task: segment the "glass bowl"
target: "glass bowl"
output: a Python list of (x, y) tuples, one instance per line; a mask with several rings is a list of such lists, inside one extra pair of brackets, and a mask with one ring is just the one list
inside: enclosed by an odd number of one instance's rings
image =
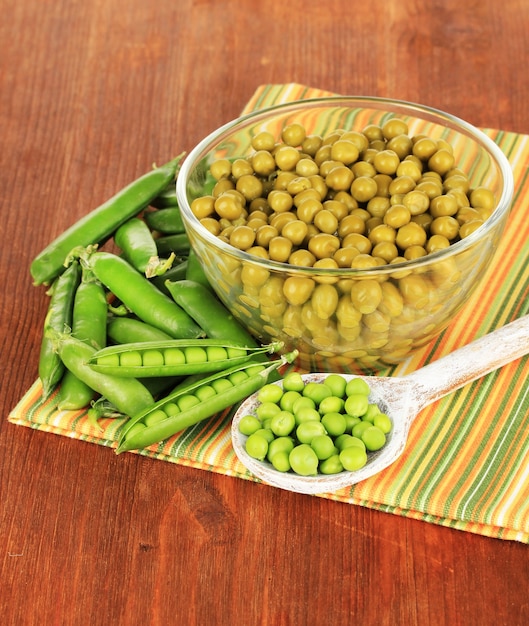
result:
[[(299, 101), (258, 111), (231, 121), (206, 137), (189, 153), (180, 170), (176, 185), (177, 198), (190, 243), (210, 283), (229, 311), (261, 342), (282, 341), (285, 352), (298, 349), (298, 367), (315, 372), (373, 373), (400, 362), (440, 334), (465, 304), (480, 281), (493, 256), (508, 217), (513, 195), (513, 177), (509, 162), (497, 145), (479, 129), (447, 113), (418, 104), (372, 97), (337, 97)], [(472, 189), (482, 185), (493, 191), (495, 206), (483, 224), (451, 245), (420, 257), (363, 268), (317, 268), (266, 259), (235, 247), (209, 231), (192, 213), (191, 204), (194, 199), (211, 193), (210, 164), (221, 159), (245, 158), (253, 153), (252, 138), (262, 131), (269, 131), (279, 140), (283, 128), (293, 123), (301, 123), (309, 134), (324, 135), (338, 129), (361, 131), (370, 125), (383, 126), (391, 117), (407, 122), (410, 137), (424, 136), (451, 145), (455, 166), (464, 172)], [(305, 300), (288, 297), (288, 286), (297, 283), (311, 283), (311, 295)]]

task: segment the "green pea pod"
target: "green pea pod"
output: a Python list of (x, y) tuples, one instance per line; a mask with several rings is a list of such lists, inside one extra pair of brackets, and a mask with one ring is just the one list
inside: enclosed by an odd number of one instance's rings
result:
[(106, 293), (101, 283), (94, 278), (89, 272), (83, 271), (82, 279), (76, 291), (74, 301), (72, 328), (72, 335), (78, 339), (84, 341), (96, 349), (101, 349), (105, 347), (107, 340), (107, 327), (108, 307)]
[(159, 195), (154, 198), (150, 204), (154, 207), (162, 209), (168, 207), (172, 208), (174, 207), (178, 207), (178, 201), (176, 195), (176, 187), (174, 183), (170, 183)]
[(176, 176), (183, 154), (162, 166), (154, 169), (135, 180), (97, 208), (87, 214), (62, 233), (37, 255), (31, 264), (30, 271), (36, 285), (43, 284), (48, 284), (57, 276), (64, 271), (64, 263), (71, 250), (79, 246), (84, 247), (91, 245), (100, 244), (108, 239), (120, 225), (132, 217), (140, 213)]
[(188, 260), (186, 259), (175, 264), (162, 275), (152, 277), (150, 280), (160, 291), (170, 297), (170, 293), (165, 284), (166, 280), (176, 281), (186, 278), (188, 264)]
[(161, 256), (169, 256), (170, 254), (174, 254), (179, 257), (188, 255), (190, 250), (190, 243), (186, 233), (177, 233), (179, 234), (167, 235), (155, 239), (158, 253)]
[(236, 342), (241, 345), (252, 346), (258, 345), (254, 337), (245, 329), (241, 325), (225, 307), (211, 290), (198, 282), (186, 279), (179, 281), (166, 281), (166, 286), (175, 302), (203, 329), (207, 337), (222, 339)]
[(178, 384), (182, 379), (178, 377), (169, 377), (166, 376), (162, 377), (153, 377), (139, 378), (140, 382), (147, 388), (154, 398), (160, 398), (164, 396)]
[(52, 342), (47, 333), (48, 327), (59, 332), (64, 332), (65, 328), (70, 328), (72, 324), (73, 305), (76, 291), (81, 277), (81, 270), (78, 262), (73, 262), (65, 272), (56, 279), (52, 286), (51, 297), (45, 322), (41, 343), (38, 367), (39, 376), (42, 383), (44, 399), (48, 397), (60, 381), (65, 371), (64, 365), (55, 350)]
[[(105, 291), (101, 284), (85, 271), (81, 282), (76, 291), (73, 307), (72, 330), (72, 335), (78, 339), (87, 343), (96, 349), (101, 349), (106, 346), (107, 331), (107, 303)], [(89, 406), (96, 396), (96, 392), (85, 383), (77, 378), (71, 371), (67, 370), (64, 374), (60, 386), (58, 406), (59, 410), (75, 410)]]
[[(192, 281), (200, 283), (205, 287), (212, 290), (211, 285), (197, 256), (193, 249), (191, 247), (187, 259), (187, 266), (185, 278)], [(166, 279), (174, 280), (173, 278), (166, 274)]]
[(123, 378), (94, 371), (88, 364), (89, 360), (96, 351), (93, 347), (67, 333), (60, 333), (50, 330), (49, 335), (54, 344), (56, 350), (66, 368), (78, 378), (111, 403), (123, 415), (134, 415), (150, 407), (154, 402), (153, 396), (141, 382), (133, 378)]
[(185, 228), (183, 222), (180, 210), (176, 207), (171, 207), (169, 208), (164, 208), (152, 211), (146, 211), (144, 214), (144, 218), (147, 225), (152, 231), (156, 231), (164, 235), (168, 235), (177, 234), (185, 232)]
[(170, 340), (172, 337), (163, 331), (148, 324), (140, 320), (128, 317), (113, 317), (108, 320), (107, 329), (107, 335), (110, 340), (115, 343), (120, 344), (149, 341), (159, 341)]
[(286, 363), (291, 363), (297, 356), (296, 350), (269, 364), (251, 362), (241, 366), (237, 366), (183, 386), (177, 391), (134, 416), (126, 424), (118, 442), (116, 453), (143, 448), (162, 441), (187, 428), (211, 417), (240, 402), (265, 385), (269, 380), (270, 374)]
[(213, 339), (197, 339), (193, 340), (176, 340), (133, 343), (107, 347), (96, 352), (89, 361), (89, 365), (96, 371), (124, 377), (140, 378), (174, 376), (188, 376), (192, 374), (214, 372), (224, 370), (234, 365), (241, 364), (258, 355), (275, 352), (283, 346), (280, 342), (266, 346), (256, 347), (243, 347), (236, 343)]
[(125, 259), (138, 271), (146, 275), (147, 278), (162, 275), (170, 268), (174, 259), (174, 254), (170, 255), (169, 259), (159, 259), (156, 243), (148, 226), (144, 221), (136, 217), (133, 217), (120, 226), (116, 231), (114, 235), (114, 241), (121, 250)]
[(137, 271), (124, 259), (112, 253), (101, 251), (96, 253), (89, 249), (85, 251), (74, 251), (82, 257), (82, 262), (93, 271), (94, 275), (131, 311), (143, 321), (165, 332), (174, 338), (195, 338), (204, 335), (203, 331), (182, 308), (167, 296), (161, 292), (144, 276)]

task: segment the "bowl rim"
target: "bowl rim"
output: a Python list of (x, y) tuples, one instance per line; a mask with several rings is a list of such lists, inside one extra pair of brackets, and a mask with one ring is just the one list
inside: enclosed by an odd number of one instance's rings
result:
[[(303, 99), (262, 108), (240, 116), (229, 121), (207, 135), (191, 150), (182, 163), (176, 182), (176, 193), (178, 203), (187, 229), (190, 223), (200, 236), (216, 248), (240, 261), (260, 266), (266, 269), (293, 274), (307, 274), (325, 277), (348, 276), (368, 277), (389, 274), (404, 270), (409, 271), (427, 267), (440, 261), (451, 258), (476, 244), (500, 223), (510, 210), (514, 194), (514, 178), (511, 165), (506, 156), (496, 143), (480, 129), (461, 118), (436, 108), (410, 101), (374, 96), (334, 96)], [(343, 106), (362, 109), (362, 105), (375, 107), (381, 110), (385, 107), (397, 107), (402, 109), (401, 114), (422, 117), (439, 125), (444, 123), (454, 130), (463, 130), (475, 141), (487, 150), (497, 165), (503, 179), (503, 187), (494, 211), (484, 224), (468, 236), (444, 249), (439, 250), (419, 258), (391, 264), (360, 269), (354, 268), (318, 268), (293, 265), (288, 263), (265, 259), (236, 248), (225, 242), (203, 227), (191, 211), (187, 195), (187, 184), (193, 169), (212, 148), (226, 135), (240, 125), (246, 125), (267, 118), (275, 114), (285, 114), (319, 106)]]

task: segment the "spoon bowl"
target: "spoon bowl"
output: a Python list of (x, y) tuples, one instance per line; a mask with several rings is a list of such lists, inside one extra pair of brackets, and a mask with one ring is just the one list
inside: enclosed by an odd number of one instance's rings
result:
[[(381, 410), (389, 416), (392, 422), (392, 429), (383, 448), (369, 454), (367, 464), (357, 471), (346, 471), (332, 475), (301, 476), (291, 472), (276, 471), (270, 463), (252, 458), (245, 450), (246, 437), (239, 432), (239, 422), (245, 415), (254, 414), (258, 404), (257, 393), (252, 395), (240, 406), (233, 419), (231, 430), (233, 447), (238, 458), (252, 474), (268, 484), (287, 490), (306, 494), (329, 493), (355, 484), (381, 472), (401, 456), (405, 449), (410, 428), (417, 414), (427, 406), (463, 386), (529, 353), (529, 316), (524, 316), (423, 367), (408, 375), (400, 377), (387, 377), (343, 375), (345, 379), (364, 378), (371, 388), (370, 401), (377, 404)], [(326, 373), (303, 374), (304, 381), (322, 382), (330, 374)]]

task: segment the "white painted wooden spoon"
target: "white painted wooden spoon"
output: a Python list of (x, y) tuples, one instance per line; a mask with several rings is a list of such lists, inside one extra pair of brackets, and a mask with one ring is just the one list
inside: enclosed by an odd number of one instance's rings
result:
[[(246, 438), (238, 430), (239, 421), (245, 415), (254, 413), (258, 403), (256, 394), (247, 399), (235, 414), (232, 424), (232, 441), (237, 457), (254, 475), (269, 484), (288, 490), (307, 494), (328, 493), (357, 483), (385, 469), (402, 454), (406, 444), (410, 427), (417, 414), (428, 405), (492, 371), (529, 353), (529, 315), (526, 315), (405, 376), (388, 377), (364, 376), (372, 391), (370, 401), (375, 402), (392, 420), (393, 428), (387, 439), (386, 445), (380, 450), (370, 454), (367, 464), (361, 469), (353, 472), (345, 471), (339, 474), (310, 477), (300, 476), (290, 472), (285, 473), (275, 470), (271, 464), (254, 459), (245, 452), (244, 443)], [(323, 381), (328, 374), (322, 373), (304, 374), (304, 380)], [(356, 376), (343, 375), (348, 380)]]

